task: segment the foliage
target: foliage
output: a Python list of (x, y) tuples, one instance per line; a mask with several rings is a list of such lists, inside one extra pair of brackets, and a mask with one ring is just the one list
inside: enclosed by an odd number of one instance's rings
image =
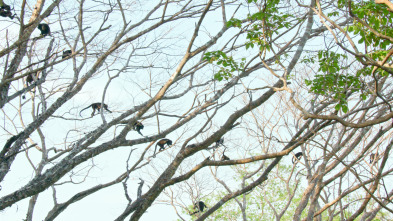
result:
[(224, 79), (227, 80), (231, 78), (233, 73), (233, 72), (237, 71), (238, 72), (242, 71), (244, 67), (245, 58), (242, 59), (242, 62), (239, 63), (235, 61), (234, 60), (231, 56), (227, 56), (224, 52), (220, 51), (212, 51), (214, 52), (209, 52), (205, 53), (204, 58), (204, 60), (208, 61), (210, 63), (216, 63), (216, 65), (221, 66), (219, 71), (214, 75), (214, 79), (221, 81)]
[[(254, 22), (246, 27), (242, 27), (242, 20), (235, 18), (231, 18), (227, 23), (227, 27), (235, 27), (241, 29), (245, 28), (246, 36), (245, 49), (253, 49), (256, 45), (260, 52), (271, 50), (271, 41), (274, 34), (278, 35), (281, 29), (288, 29), (292, 23), (288, 20), (295, 17), (289, 13), (285, 13), (278, 10), (280, 1), (278, 0), (272, 1), (265, 1), (263, 10), (257, 12), (249, 15), (248, 16), (247, 20)], [(220, 51), (206, 52), (204, 59), (211, 63), (216, 60), (218, 60), (217, 65), (223, 65), (217, 73), (215, 73), (214, 78), (220, 81), (223, 79), (227, 80), (231, 78), (234, 71), (241, 71), (244, 67), (245, 58), (243, 58), (239, 69), (237, 64), (233, 61), (231, 61), (232, 57), (227, 57), (224, 52)], [(248, 3), (257, 3), (257, 0), (253, 1), (249, 0)], [(231, 67), (230, 69), (226, 69), (227, 65)], [(224, 59), (220, 59), (221, 56)]]
[[(305, 80), (306, 85), (310, 87), (310, 91), (317, 94), (332, 96), (338, 103), (335, 107), (336, 110), (342, 110), (345, 114), (348, 110), (348, 92), (353, 93), (360, 92), (359, 95), (362, 100), (365, 100), (370, 93), (363, 90), (365, 87), (363, 77), (370, 75), (372, 68), (365, 66), (358, 70), (356, 75), (352, 74), (339, 74), (347, 71), (348, 67), (343, 61), (348, 59), (347, 55), (337, 53), (330, 51), (318, 51), (318, 57), (319, 71), (326, 74), (316, 74), (314, 79), (310, 80)], [(372, 29), (381, 34), (392, 37), (393, 29), (390, 24), (392, 23), (392, 13), (390, 13), (385, 5), (377, 4), (373, 1), (364, 1), (356, 3), (352, 2), (351, 6), (353, 14), (360, 19), (364, 20)], [(388, 52), (387, 48), (391, 46), (392, 42), (388, 39), (376, 35), (370, 28), (363, 25), (364, 24), (355, 19), (353, 25), (348, 26), (346, 30), (351, 33), (359, 37), (358, 43), (363, 44), (371, 52), (366, 55), (375, 60), (383, 60), (386, 56)], [(341, 9), (346, 7), (346, 1), (338, 1), (338, 5)], [(315, 60), (311, 58), (306, 58), (302, 62), (314, 64)], [(377, 70), (379, 71), (375, 72), (381, 76), (387, 76), (386, 72)], [(337, 12), (332, 12), (328, 16), (337, 16)]]
[[(279, 165), (277, 171), (280, 171), (279, 176), (274, 175), (270, 175), (268, 181), (264, 184), (257, 187), (254, 191), (236, 198), (243, 206), (247, 206), (245, 211), (248, 220), (274, 220), (275, 218), (272, 208), (267, 202), (268, 200), (276, 211), (280, 212), (285, 210), (285, 214), (282, 216), (281, 220), (290, 220), (294, 213), (297, 204), (300, 200), (303, 188), (300, 183), (296, 188), (296, 180), (301, 183), (301, 179), (297, 178), (291, 178), (293, 167), (286, 165)], [(212, 220), (232, 220), (237, 218), (235, 217), (242, 217), (242, 213), (237, 202), (233, 199), (222, 207), (211, 216)], [(247, 174), (253, 170), (250, 167), (248, 170), (237, 174), (232, 178), (238, 180), (243, 180), (245, 173)], [(219, 192), (212, 195), (213, 199), (221, 199), (225, 194), (225, 192)], [(286, 203), (290, 200), (289, 198), (291, 193), (295, 194), (288, 209), (285, 209)], [(291, 192), (289, 193), (285, 183), (286, 179), (289, 179), (289, 189)], [(295, 168), (295, 173), (299, 172)], [(246, 201), (246, 205), (242, 204)]]
[[(323, 51), (318, 52), (319, 71), (327, 74), (316, 74), (313, 80), (305, 80), (306, 85), (310, 87), (311, 92), (325, 96), (331, 96), (339, 102), (335, 107), (336, 111), (341, 109), (346, 114), (348, 110), (348, 104), (347, 100), (348, 96), (348, 93), (361, 91), (364, 87), (363, 83), (358, 76), (354, 76), (347, 74), (339, 74), (347, 69), (340, 64), (342, 60), (347, 58), (345, 55), (337, 54), (333, 52)], [(364, 101), (367, 97), (367, 93), (363, 93), (360, 95)], [(313, 60), (308, 59), (303, 61), (309, 63)]]

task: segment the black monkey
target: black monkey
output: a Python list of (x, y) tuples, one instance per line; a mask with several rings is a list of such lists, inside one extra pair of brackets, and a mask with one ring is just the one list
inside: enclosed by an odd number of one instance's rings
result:
[(292, 163), (295, 164), (295, 162), (299, 161), (303, 155), (303, 153), (301, 152), (296, 153), (295, 155), (292, 159)]
[(34, 80), (34, 75), (37, 79), (38, 80), (40, 79), (37, 77), (37, 73), (36, 72), (34, 73), (29, 74), (26, 78), (26, 85), (29, 86), (29, 84), (32, 84)]
[(136, 121), (133, 126), (133, 129), (137, 131), (139, 134), (143, 136), (143, 133), (142, 135), (141, 131), (144, 127), (144, 126), (141, 122), (137, 121)]
[(200, 201), (194, 204), (194, 209), (195, 209), (197, 210), (193, 213), (189, 215), (191, 215), (195, 214), (199, 212), (204, 212), (202, 211), (206, 208), (208, 208), (204, 202), (202, 201)]
[(8, 5), (4, 3), (1, 7), (0, 5), (0, 10), (9, 11), (11, 10), (11, 7)]
[(1, 7), (0, 5), (0, 16), (3, 17), (8, 17), (12, 19), (14, 18), (16, 14), (13, 15), (11, 11), (11, 7), (8, 5), (4, 3)]
[(221, 160), (221, 161), (230, 160), (230, 158), (229, 157), (225, 155), (225, 152), (226, 148), (225, 148), (222, 155)]
[(38, 29), (41, 31), (41, 35), (44, 36), (50, 35), (50, 29), (48, 24), (43, 23), (38, 25)]
[(221, 160), (221, 161), (230, 160), (230, 158), (223, 153)]
[(141, 178), (139, 178), (141, 182), (137, 184), (139, 184), (137, 195), (138, 200), (141, 196), (142, 192), (142, 187), (144, 183), (144, 179), (143, 181)]
[(33, 76), (31, 75), (33, 74), (29, 74), (26, 78), (26, 84), (28, 87), (30, 83), (31, 84), (34, 80)]
[[(92, 103), (92, 104), (85, 108), (80, 111), (80, 115), (82, 118), (81, 113), (81, 112), (91, 107), (93, 110), (92, 115), (91, 113), (91, 117), (93, 117), (96, 110), (99, 112), (101, 108), (101, 103)], [(113, 113), (108, 109), (108, 105), (107, 104), (103, 104), (103, 108), (109, 112), (109, 113)]]
[(6, 154), (9, 150), (12, 144), (22, 136), (24, 135), (24, 132), (22, 132), (18, 134), (13, 136), (7, 140), (5, 144), (0, 153), (0, 162), (3, 162), (4, 159)]
[(69, 57), (72, 53), (72, 51), (70, 50), (65, 50), (64, 52), (63, 50), (62, 59)]
[(168, 147), (172, 145), (172, 141), (169, 139), (164, 138), (157, 142), (155, 149), (153, 156), (154, 154), (154, 158), (156, 153), (157, 147), (157, 146), (161, 147), (159, 149), (159, 151), (161, 151), (165, 149), (165, 143)]
[(370, 164), (371, 164), (375, 161), (377, 160), (378, 156), (378, 154), (372, 153), (370, 156)]
[[(29, 86), (29, 84), (31, 85), (35, 80), (36, 77), (36, 80), (40, 80), (39, 79), (36, 72), (30, 74), (26, 77), (25, 82), (26, 82), (26, 86)], [(24, 96), (23, 94), (22, 99), (25, 99), (25, 95)]]
[(198, 145), (194, 144), (189, 144), (191, 145), (187, 145), (186, 148), (194, 148)]
[(224, 138), (222, 138), (218, 139), (216, 142), (215, 140), (216, 146), (215, 145), (216, 149), (219, 145), (223, 145), (224, 141)]

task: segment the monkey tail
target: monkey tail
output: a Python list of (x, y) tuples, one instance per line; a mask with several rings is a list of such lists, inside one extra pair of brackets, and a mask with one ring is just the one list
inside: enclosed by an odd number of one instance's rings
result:
[(91, 107), (92, 105), (93, 104), (89, 105), (89, 106), (85, 108), (80, 111), (80, 117), (82, 117), (81, 113), (83, 113), (81, 112)]
[(25, 132), (22, 132), (18, 134), (13, 136), (12, 137), (8, 139), (1, 152), (0, 153), (0, 160), (2, 161), (6, 154), (9, 150), (12, 144), (18, 139), (19, 139), (19, 137), (23, 136)]
[(153, 158), (157, 157), (156, 156), (156, 152), (158, 144), (158, 142), (155, 147), (154, 153), (153, 154)]
[(227, 148), (228, 147), (224, 146), (225, 147), (223, 152), (223, 156), (224, 155)]
[(196, 211), (194, 212), (189, 214), (189, 215), (193, 215), (197, 213), (198, 212), (200, 211)]

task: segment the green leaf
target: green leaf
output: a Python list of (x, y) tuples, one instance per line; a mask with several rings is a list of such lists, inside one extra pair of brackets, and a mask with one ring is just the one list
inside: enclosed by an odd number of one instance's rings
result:
[(348, 111), (348, 107), (346, 105), (342, 105), (342, 111), (345, 113), (349, 112)]

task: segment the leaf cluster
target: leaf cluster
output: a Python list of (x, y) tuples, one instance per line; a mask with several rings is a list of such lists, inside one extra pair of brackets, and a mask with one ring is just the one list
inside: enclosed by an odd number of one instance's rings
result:
[(242, 58), (242, 61), (238, 63), (234, 60), (232, 56), (228, 56), (225, 52), (219, 51), (213, 51), (211, 52), (207, 52), (202, 59), (210, 63), (214, 63), (220, 67), (220, 70), (214, 75), (214, 79), (221, 81), (224, 79), (227, 80), (231, 78), (234, 71), (240, 71), (244, 69), (245, 62), (245, 58)]
[[(353, 3), (351, 6), (353, 14), (360, 19), (366, 22), (368, 25), (370, 27), (379, 33), (388, 36), (393, 36), (393, 28), (392, 24), (393, 20), (392, 14), (385, 5), (377, 4), (373, 1), (364, 1), (364, 2), (356, 4)], [(364, 43), (368, 47), (372, 46), (381, 50), (385, 50), (391, 46), (392, 42), (387, 39), (384, 39), (377, 35), (373, 32), (367, 27), (357, 20), (355, 20), (353, 25), (348, 27), (348, 32), (361, 36), (357, 43), (361, 44)]]
[[(318, 51), (318, 59), (319, 67), (318, 71), (325, 73), (323, 74), (317, 74), (313, 80), (305, 80), (306, 85), (309, 86), (311, 92), (322, 95), (326, 96), (330, 96), (334, 99), (338, 101), (338, 103), (335, 107), (336, 111), (341, 109), (345, 114), (348, 110), (348, 104), (347, 100), (348, 92), (356, 92), (361, 91), (364, 87), (364, 85), (360, 78), (361, 71), (355, 75), (343, 74), (341, 72), (347, 69), (341, 62), (343, 59), (347, 59), (346, 55), (333, 52), (325, 51)], [(367, 93), (361, 93), (361, 97), (364, 101), (367, 97)], [(308, 58), (303, 60), (306, 62), (313, 62), (316, 60)]]
[[(280, 11), (278, 5), (281, 1), (277, 0), (273, 0), (271, 1), (265, 1), (263, 9), (253, 14), (248, 15), (247, 20), (252, 22), (252, 24), (247, 26), (245, 48), (247, 49), (254, 48), (256, 45), (260, 51), (271, 50), (270, 39), (272, 39), (273, 34), (278, 34), (280, 29), (291, 27), (291, 22), (287, 21), (294, 15)], [(224, 52), (220, 51), (206, 53), (204, 59), (211, 63), (217, 61), (217, 65), (221, 65), (220, 71), (216, 73), (213, 78), (220, 81), (224, 79), (227, 80), (232, 77), (232, 72), (241, 70), (244, 66), (244, 62), (236, 63), (232, 57), (228, 57)], [(236, 18), (232, 18), (226, 23), (227, 27), (245, 28), (241, 20)], [(257, 0), (248, 0), (248, 3), (257, 3)], [(245, 61), (244, 57), (241, 61)]]

